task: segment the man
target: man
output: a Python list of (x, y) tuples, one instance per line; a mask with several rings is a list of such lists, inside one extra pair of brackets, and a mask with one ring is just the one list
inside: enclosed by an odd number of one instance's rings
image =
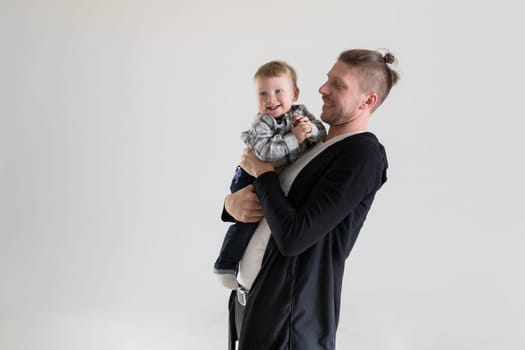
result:
[(335, 336), (339, 318), (341, 289), (345, 262), (356, 240), (377, 191), (386, 180), (387, 159), (384, 149), (375, 136), (367, 130), (369, 118), (384, 100), (399, 77), (388, 65), (394, 62), (394, 55), (367, 50), (350, 50), (342, 53), (327, 75), (328, 79), (319, 89), (324, 102), (321, 119), (330, 126), (325, 142), (319, 143), (313, 149), (287, 168), (278, 177), (272, 164), (260, 161), (249, 148), (244, 151), (240, 166), (256, 178), (253, 184), (226, 197), (223, 219), (235, 219), (242, 222), (260, 222), (242, 258), (237, 278), (241, 287), (230, 297), (230, 348), (233, 349), (234, 339), (239, 338), (239, 350), (335, 349)]

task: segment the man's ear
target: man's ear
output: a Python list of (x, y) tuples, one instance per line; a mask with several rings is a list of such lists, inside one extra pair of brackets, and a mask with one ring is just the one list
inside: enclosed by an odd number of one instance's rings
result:
[(369, 92), (365, 97), (365, 99), (361, 105), (361, 109), (366, 109), (371, 110), (376, 106), (377, 102), (377, 94), (374, 92)]

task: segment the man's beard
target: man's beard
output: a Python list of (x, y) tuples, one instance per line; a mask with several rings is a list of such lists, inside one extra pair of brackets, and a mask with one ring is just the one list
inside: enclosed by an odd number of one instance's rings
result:
[(351, 113), (351, 115), (343, 115), (341, 111), (339, 110), (334, 110), (330, 113), (322, 113), (320, 117), (322, 121), (328, 124), (329, 125), (334, 126), (346, 124), (350, 122), (353, 118), (355, 116), (355, 112)]

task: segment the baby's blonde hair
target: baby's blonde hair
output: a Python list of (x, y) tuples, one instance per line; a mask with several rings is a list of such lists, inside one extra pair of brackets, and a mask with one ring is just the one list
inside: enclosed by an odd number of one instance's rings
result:
[(266, 63), (259, 67), (254, 76), (254, 79), (259, 78), (267, 78), (276, 77), (288, 74), (291, 78), (296, 89), (298, 88), (297, 81), (297, 75), (294, 69), (290, 65), (283, 61), (271, 61)]

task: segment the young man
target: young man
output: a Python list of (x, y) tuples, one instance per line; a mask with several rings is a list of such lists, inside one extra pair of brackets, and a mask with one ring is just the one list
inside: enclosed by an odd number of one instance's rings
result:
[(245, 222), (256, 222), (263, 218), (252, 238), (240, 263), (238, 280), (242, 288), (230, 296), (230, 349), (239, 337), (239, 350), (258, 349), (282, 350), (287, 349), (335, 349), (335, 336), (339, 318), (341, 289), (345, 262), (356, 240), (377, 191), (386, 180), (387, 159), (384, 149), (375, 136), (366, 130), (371, 113), (384, 101), (399, 75), (388, 66), (395, 61), (393, 55), (367, 50), (350, 50), (342, 53), (328, 74), (327, 82), (319, 88), (324, 102), (321, 119), (330, 125), (326, 141), (318, 144), (309, 152), (283, 171), (278, 177), (272, 164), (260, 161), (249, 148), (245, 150), (240, 165), (255, 178), (254, 184), (226, 197), (224, 217)]

